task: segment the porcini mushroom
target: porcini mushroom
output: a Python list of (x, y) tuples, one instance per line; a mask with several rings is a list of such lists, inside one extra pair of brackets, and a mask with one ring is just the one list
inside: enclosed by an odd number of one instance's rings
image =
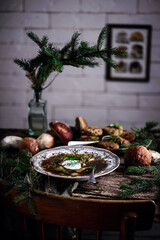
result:
[(38, 142), (35, 138), (31, 137), (27, 137), (23, 138), (21, 142), (19, 144), (19, 151), (25, 150), (32, 153), (34, 155), (39, 152)]
[(134, 147), (129, 147), (127, 151), (125, 153), (124, 157), (125, 165), (128, 166), (149, 166), (151, 163), (152, 158), (151, 154), (147, 149), (146, 147), (142, 146), (132, 146)]
[(49, 133), (42, 133), (37, 139), (39, 148), (40, 150), (47, 149), (48, 149), (54, 146), (55, 141), (54, 136)]

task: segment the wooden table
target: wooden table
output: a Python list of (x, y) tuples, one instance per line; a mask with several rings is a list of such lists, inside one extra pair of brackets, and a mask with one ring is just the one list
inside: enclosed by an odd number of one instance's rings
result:
[[(126, 175), (124, 174), (125, 168), (122, 154), (120, 157), (121, 163), (119, 167), (113, 172), (107, 175), (100, 177), (96, 179), (96, 184), (92, 183), (84, 182), (79, 182), (78, 187), (73, 191), (72, 196), (75, 197), (89, 198), (110, 199), (118, 199), (118, 194), (120, 190), (120, 185), (125, 183), (126, 184), (130, 182), (132, 178), (136, 178), (140, 176), (132, 176)], [(159, 202), (159, 190), (160, 189), (156, 188), (148, 192), (139, 193), (131, 196), (130, 199), (150, 199), (154, 200), (157, 204), (157, 206), (156, 213), (160, 213), (158, 202)], [(6, 136), (13, 135), (24, 137), (28, 136), (28, 131), (25, 129), (0, 129), (0, 139), (1, 139)], [(144, 178), (149, 178), (152, 176), (148, 175), (145, 175), (140, 177)]]

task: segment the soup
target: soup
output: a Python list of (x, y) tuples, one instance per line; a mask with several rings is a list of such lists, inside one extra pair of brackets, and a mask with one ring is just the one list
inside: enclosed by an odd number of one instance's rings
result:
[(42, 161), (41, 167), (46, 171), (51, 173), (54, 174), (66, 176), (73, 176), (71, 177), (82, 176), (87, 175), (92, 172), (93, 167), (96, 173), (103, 171), (107, 166), (107, 162), (102, 158), (96, 155), (92, 154), (59, 154), (46, 159)]

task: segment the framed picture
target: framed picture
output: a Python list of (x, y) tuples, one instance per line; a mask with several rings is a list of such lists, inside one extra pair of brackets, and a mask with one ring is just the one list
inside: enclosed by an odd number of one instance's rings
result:
[(110, 30), (108, 37), (107, 48), (118, 48), (126, 50), (127, 54), (125, 57), (118, 56), (114, 55), (108, 56), (112, 59), (118, 64), (118, 70), (112, 69), (107, 63), (107, 80), (120, 81), (148, 81), (149, 79), (150, 58), (151, 32), (151, 25), (122, 25), (112, 24), (108, 25)]

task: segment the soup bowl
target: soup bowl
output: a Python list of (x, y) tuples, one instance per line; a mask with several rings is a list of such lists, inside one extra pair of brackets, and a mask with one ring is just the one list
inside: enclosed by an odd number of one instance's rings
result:
[(120, 163), (120, 160), (118, 156), (108, 150), (103, 149), (90, 146), (80, 146), (76, 145), (78, 146), (65, 146), (57, 147), (50, 149), (44, 150), (38, 153), (31, 158), (32, 163), (35, 170), (40, 173), (43, 174), (53, 177), (58, 178), (69, 180), (82, 181), (87, 181), (89, 178), (91, 173), (86, 174), (81, 176), (82, 175), (76, 176), (56, 174), (45, 170), (42, 166), (43, 161), (47, 159), (58, 155), (67, 154), (78, 154), (93, 155), (102, 158), (105, 162), (106, 160), (106, 166), (103, 170), (96, 173), (95, 171), (95, 178), (102, 176), (103, 176), (112, 172), (119, 167)]

